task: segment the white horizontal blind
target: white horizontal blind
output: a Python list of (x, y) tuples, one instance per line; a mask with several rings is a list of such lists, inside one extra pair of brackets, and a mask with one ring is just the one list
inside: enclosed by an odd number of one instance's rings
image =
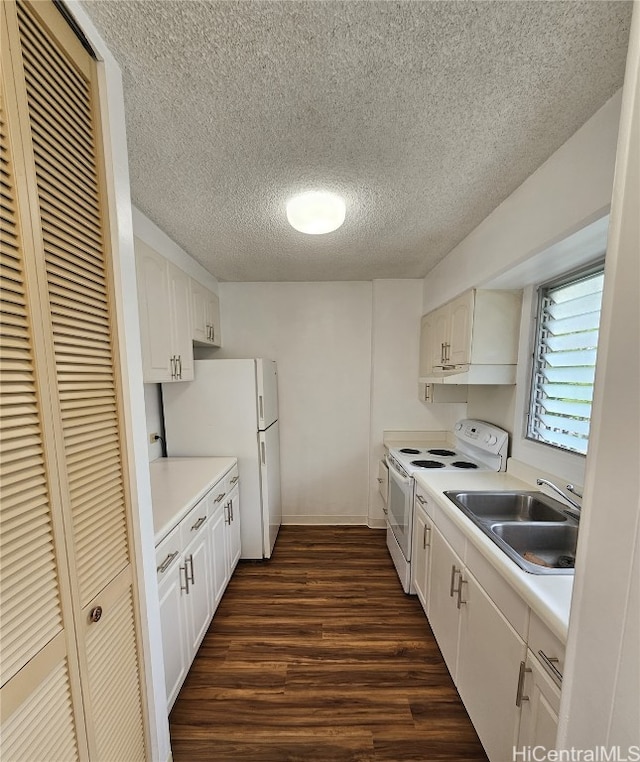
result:
[(581, 454), (586, 454), (589, 434), (604, 274), (602, 270), (564, 284), (543, 289), (540, 302), (538, 339), (536, 349), (528, 436), (533, 439)]

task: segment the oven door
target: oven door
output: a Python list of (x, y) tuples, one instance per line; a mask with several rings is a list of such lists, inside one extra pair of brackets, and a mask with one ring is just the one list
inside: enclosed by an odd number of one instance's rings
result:
[(389, 470), (388, 512), (387, 517), (389, 526), (395, 537), (406, 560), (410, 562), (411, 550), (411, 539), (413, 504), (413, 493), (414, 481), (412, 477), (403, 476), (387, 458), (387, 463)]

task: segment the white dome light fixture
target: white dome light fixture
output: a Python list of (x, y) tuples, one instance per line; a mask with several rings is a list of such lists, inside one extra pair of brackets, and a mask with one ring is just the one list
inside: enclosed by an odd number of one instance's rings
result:
[(340, 227), (343, 223), (345, 218), (346, 206), (344, 199), (339, 195), (326, 191), (310, 191), (295, 196), (288, 201), (286, 207), (287, 218), (292, 227), (301, 232), (312, 235), (326, 234)]

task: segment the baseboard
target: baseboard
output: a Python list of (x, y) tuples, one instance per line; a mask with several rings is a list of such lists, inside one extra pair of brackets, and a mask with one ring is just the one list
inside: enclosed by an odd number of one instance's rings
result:
[(387, 523), (385, 518), (379, 519), (369, 518), (367, 524), (370, 528), (379, 529), (386, 529)]
[(325, 525), (329, 526), (342, 525), (349, 525), (368, 526), (368, 517), (364, 515), (282, 515), (282, 525)]

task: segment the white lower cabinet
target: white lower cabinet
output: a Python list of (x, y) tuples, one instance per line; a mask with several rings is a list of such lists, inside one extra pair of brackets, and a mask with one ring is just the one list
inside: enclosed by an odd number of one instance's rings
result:
[(510, 760), (517, 735), (519, 712), (515, 699), (520, 663), (525, 657), (526, 645), (469, 571), (465, 569), (458, 583), (460, 590), (460, 630), (457, 675), (457, 688), (490, 760)]
[(514, 748), (542, 746), (555, 749), (564, 653), (564, 646), (472, 544), (460, 528), (419, 487), (415, 496), (423, 496), (424, 503), (416, 502), (413, 537), (412, 586), (425, 610), (440, 650), (472, 722), (491, 762), (502, 762), (512, 758)]
[(433, 529), (431, 521), (420, 501), (423, 497), (418, 493), (414, 509), (414, 526), (411, 570), (412, 574), (412, 592), (416, 593), (425, 613), (428, 614), (428, 601), (430, 576), (431, 548)]
[(241, 553), (238, 471), (236, 466), (212, 486), (210, 490), (156, 547), (156, 556), (166, 690), (168, 710), (172, 707), (229, 581)]
[(428, 602), (429, 621), (435, 637), (454, 682), (456, 682), (460, 617), (456, 602), (458, 593), (457, 583), (463, 567), (462, 561), (444, 538), (438, 529), (434, 526), (432, 535), (430, 575), (431, 579)]
[[(188, 646), (189, 665), (192, 661), (206, 633), (212, 613), (210, 573), (210, 555), (208, 533), (205, 526), (201, 524), (197, 534), (184, 552), (182, 569), (185, 581), (184, 601), (187, 618)], [(206, 504), (201, 508), (206, 522), (207, 514)], [(196, 522), (201, 519), (195, 516), (191, 519)]]
[(521, 706), (520, 726), (517, 747), (543, 747), (547, 749), (555, 749), (558, 723), (558, 716), (561, 692), (557, 684), (547, 673), (532, 651), (528, 650), (526, 661), (523, 667), (524, 672), (521, 687), (519, 693), (519, 702)]

